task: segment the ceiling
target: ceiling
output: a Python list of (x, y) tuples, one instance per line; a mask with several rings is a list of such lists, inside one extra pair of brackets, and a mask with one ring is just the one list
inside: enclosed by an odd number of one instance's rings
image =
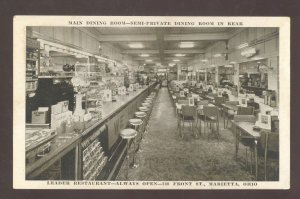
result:
[(194, 58), (195, 55), (204, 53), (205, 49), (217, 41), (223, 41), (228, 40), (229, 34), (237, 30), (237, 28), (219, 27), (198, 27), (196, 28), (182, 27), (118, 27), (114, 28), (110, 27), (99, 27), (93, 28), (93, 32), (97, 34), (100, 42), (105, 43), (109, 43), (120, 49), (123, 54), (127, 54), (140, 64), (145, 64), (149, 65), (153, 64), (157, 64), (167, 65), (171, 63), (185, 63)]

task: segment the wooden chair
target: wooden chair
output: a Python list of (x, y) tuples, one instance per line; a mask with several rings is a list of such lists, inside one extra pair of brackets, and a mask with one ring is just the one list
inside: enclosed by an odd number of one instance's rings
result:
[[(238, 144), (241, 143), (246, 147), (246, 167), (248, 167), (248, 149), (250, 152), (250, 171), (252, 174), (252, 157), (253, 153), (255, 156), (256, 161), (257, 159), (257, 154), (254, 153), (254, 152), (255, 146), (255, 138), (251, 136), (243, 135), (239, 130), (237, 133), (237, 130), (235, 126), (233, 126), (233, 129), (235, 129), (236, 145), (238, 148)], [(256, 117), (253, 115), (234, 115), (234, 121), (237, 122), (249, 122), (254, 124), (256, 120)], [(256, 172), (255, 173), (257, 178), (257, 161), (255, 167), (256, 168)], [(236, 156), (237, 158), (237, 153)]]
[(219, 107), (221, 107), (222, 104), (225, 103), (225, 98), (223, 97), (218, 96), (216, 97), (215, 98), (215, 105)]
[(254, 115), (254, 108), (252, 107), (245, 107), (239, 106), (237, 111), (237, 115)]
[(262, 131), (261, 133), (261, 137), (260, 141), (262, 149), (263, 149), (264, 155), (263, 153), (264, 159), (264, 178), (266, 181), (268, 176), (267, 173), (267, 164), (268, 156), (270, 152), (275, 153), (277, 156), (279, 153), (279, 133), (271, 132), (266, 132)]
[[(231, 110), (224, 108), (226, 109), (223, 109), (224, 124), (224, 128), (227, 128), (228, 124), (228, 121), (234, 118), (232, 117), (236, 114), (235, 111)], [(239, 105), (239, 101), (228, 101), (224, 103), (226, 104), (224, 105), (230, 105), (235, 106)], [(225, 124), (225, 117), (226, 119), (226, 127)]]
[(211, 124), (215, 124), (216, 126), (216, 130), (218, 139), (219, 141), (219, 111), (218, 107), (214, 106), (204, 106), (203, 108), (204, 118), (204, 133), (206, 130), (205, 126), (208, 127), (205, 124), (210, 124), (210, 127), (213, 133), (213, 130)]
[(209, 103), (209, 101), (207, 100), (202, 100), (198, 102), (197, 103), (198, 109), (197, 114), (197, 118), (196, 127), (198, 127), (198, 120), (200, 124), (200, 135), (201, 133), (201, 120), (204, 121), (205, 121), (204, 111), (203, 110), (205, 105), (206, 107)]
[(197, 114), (197, 110), (195, 106), (192, 106), (184, 105), (183, 104), (181, 113), (179, 115), (180, 119), (180, 132), (182, 139), (184, 138), (184, 134), (183, 134), (181, 129), (182, 125), (181, 124), (183, 124), (183, 128), (186, 121), (187, 122), (191, 125), (190, 126), (192, 131), (195, 137), (196, 137), (196, 134), (194, 132), (194, 123), (196, 120)]
[(221, 115), (223, 115), (223, 111), (222, 104), (226, 103), (225, 102), (225, 98), (220, 96), (218, 96), (214, 98), (215, 102), (214, 104), (218, 107), (220, 114)]

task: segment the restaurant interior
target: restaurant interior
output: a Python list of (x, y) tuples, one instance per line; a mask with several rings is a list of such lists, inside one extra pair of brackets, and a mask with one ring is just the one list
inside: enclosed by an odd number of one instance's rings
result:
[(26, 156), (26, 176), (27, 180), (152, 181), (279, 181), (279, 28), (195, 27), (63, 27), (33, 26), (26, 29), (26, 134), (25, 138)]

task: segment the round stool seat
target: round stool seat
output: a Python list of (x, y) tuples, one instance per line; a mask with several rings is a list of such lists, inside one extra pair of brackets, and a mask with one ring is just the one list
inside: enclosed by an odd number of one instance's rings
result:
[(141, 111), (144, 111), (145, 112), (149, 110), (147, 107), (139, 107), (140, 112)]
[(150, 107), (151, 106), (150, 103), (142, 103), (142, 106), (146, 107)]
[(122, 139), (131, 139), (137, 136), (137, 131), (136, 131), (133, 129), (124, 129), (120, 132), (120, 137), (121, 135)]
[(144, 103), (147, 103), (152, 104), (152, 101), (150, 100), (145, 100)]
[(146, 117), (147, 114), (144, 112), (135, 112), (135, 115), (140, 118), (142, 118)]
[(137, 126), (142, 124), (144, 122), (140, 119), (136, 118), (132, 119), (129, 120), (129, 121), (131, 125)]

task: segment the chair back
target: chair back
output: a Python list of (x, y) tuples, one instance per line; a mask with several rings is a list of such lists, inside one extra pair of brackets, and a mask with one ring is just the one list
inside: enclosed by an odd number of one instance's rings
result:
[(180, 97), (180, 96), (176, 98), (177, 100), (177, 102), (184, 100), (188, 100), (187, 99), (186, 97)]
[(199, 105), (208, 105), (209, 103), (209, 101), (207, 100), (201, 100), (196, 104)]
[(203, 109), (203, 112), (205, 116), (210, 118), (214, 118), (218, 120), (219, 116), (219, 111), (218, 107), (214, 106), (209, 106), (205, 105)]
[(237, 122), (250, 122), (255, 123), (256, 119), (257, 118), (253, 115), (234, 115), (234, 121)]
[(188, 106), (184, 105), (183, 107), (182, 105), (182, 113), (183, 117), (193, 117), (197, 114), (196, 113), (197, 110), (195, 106)]
[(208, 96), (217, 97), (217, 94), (215, 93), (209, 93), (207, 94)]
[(252, 107), (243, 107), (239, 106), (237, 111), (237, 115), (254, 115), (254, 108)]
[(279, 133), (269, 132), (267, 132), (261, 131), (261, 137), (260, 139), (261, 143), (261, 147), (265, 150), (272, 152), (279, 152)]
[(217, 97), (219, 96), (215, 97), (215, 103), (217, 106), (221, 106), (221, 103), (222, 105), (225, 101), (224, 97)]
[(178, 100), (178, 102), (176, 103), (181, 104), (189, 104), (189, 101), (185, 99), (183, 100)]
[(239, 105), (239, 101), (226, 101), (225, 104), (228, 105), (232, 105), (236, 106)]

